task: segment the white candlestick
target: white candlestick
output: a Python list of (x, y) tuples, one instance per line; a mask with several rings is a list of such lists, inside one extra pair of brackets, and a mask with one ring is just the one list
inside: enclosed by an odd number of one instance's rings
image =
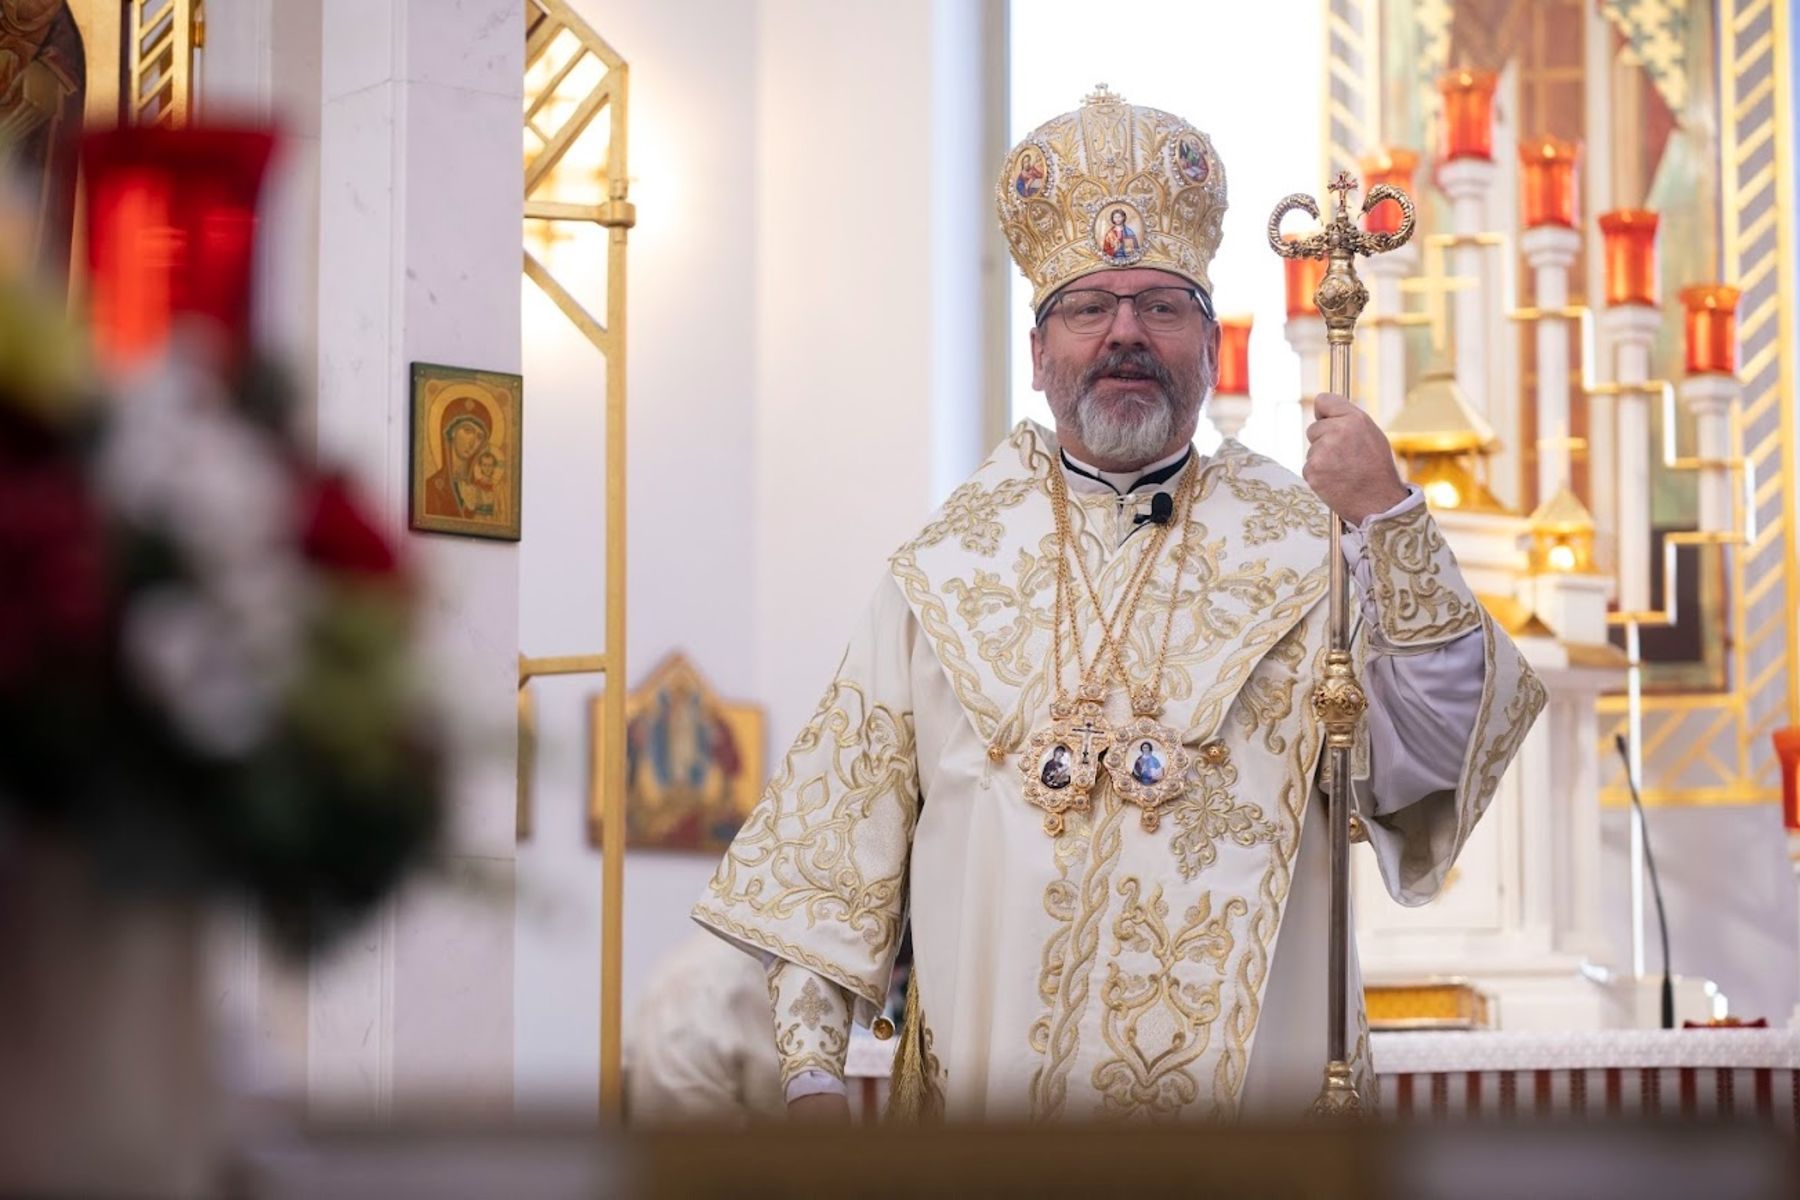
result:
[(1303, 429), (1314, 421), (1314, 397), (1325, 389), (1326, 382), (1325, 361), (1324, 356), (1327, 350), (1326, 330), (1323, 318), (1319, 316), (1293, 316), (1288, 319), (1284, 327), (1284, 335), (1299, 359), (1301, 384), (1299, 401), (1302, 409)]
[[(1650, 609), (1651, 537), (1649, 391), (1625, 390), (1615, 398), (1616, 552), (1619, 606), (1625, 612), (1641, 612)], [(1617, 305), (1606, 310), (1602, 319), (1612, 345), (1616, 382), (1628, 389), (1650, 379), (1650, 349), (1662, 323), (1661, 312), (1647, 305)]]
[(1696, 375), (1683, 380), (1679, 387), (1680, 398), (1695, 418), (1697, 456), (1709, 463), (1698, 470), (1699, 529), (1708, 532), (1726, 532), (1734, 527), (1731, 471), (1722, 463), (1733, 454), (1730, 420), (1731, 407), (1740, 394), (1740, 385), (1736, 377), (1724, 375)]
[[(1406, 385), (1405, 331), (1398, 323), (1384, 322), (1375, 326), (1374, 414), (1378, 423), (1385, 425), (1400, 409), (1404, 402)], [(1372, 316), (1390, 318), (1399, 316), (1403, 310), (1401, 281), (1414, 272), (1419, 261), (1416, 243), (1410, 243), (1394, 251), (1369, 257), (1362, 265), (1369, 280)]]
[[(1451, 256), (1451, 274), (1475, 282), (1452, 293), (1452, 314), (1455, 348), (1455, 372), (1457, 381), (1475, 408), (1485, 416), (1493, 416), (1487, 368), (1485, 313), (1490, 300), (1482, 247), (1471, 243), (1454, 246)], [(1483, 233), (1486, 223), (1486, 198), (1498, 168), (1492, 161), (1461, 157), (1443, 164), (1438, 171), (1439, 186), (1452, 201), (1452, 231), (1460, 237)]]
[[(1570, 480), (1570, 321), (1542, 317), (1536, 323), (1538, 443), (1538, 497), (1541, 502)], [(1575, 230), (1549, 224), (1525, 231), (1519, 245), (1534, 273), (1536, 306), (1542, 313), (1568, 306), (1568, 274), (1580, 250), (1581, 238)]]

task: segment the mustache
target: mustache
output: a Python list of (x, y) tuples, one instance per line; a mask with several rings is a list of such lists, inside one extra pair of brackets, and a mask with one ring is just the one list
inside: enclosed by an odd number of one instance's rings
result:
[(1126, 372), (1147, 377), (1161, 388), (1165, 397), (1172, 400), (1176, 394), (1175, 380), (1168, 368), (1149, 350), (1141, 348), (1122, 348), (1111, 352), (1088, 367), (1080, 377), (1079, 388), (1084, 394), (1101, 379), (1114, 374)]

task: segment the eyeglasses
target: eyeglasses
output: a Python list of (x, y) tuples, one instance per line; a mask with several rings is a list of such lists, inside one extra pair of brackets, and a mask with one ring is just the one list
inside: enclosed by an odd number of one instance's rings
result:
[(1186, 328), (1198, 317), (1211, 315), (1203, 294), (1192, 288), (1166, 286), (1147, 289), (1131, 294), (1121, 294), (1099, 289), (1080, 289), (1064, 292), (1046, 308), (1045, 319), (1053, 309), (1060, 316), (1066, 329), (1077, 335), (1093, 335), (1110, 327), (1122, 302), (1131, 301), (1138, 321), (1153, 332), (1175, 332)]

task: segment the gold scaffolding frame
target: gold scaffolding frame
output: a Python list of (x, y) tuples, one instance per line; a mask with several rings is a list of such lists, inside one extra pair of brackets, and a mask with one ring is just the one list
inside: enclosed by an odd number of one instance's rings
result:
[[(527, 154), (524, 171), (525, 220), (590, 222), (607, 230), (605, 318), (596, 318), (529, 248), (523, 249), (523, 271), (603, 355), (605, 362), (605, 635), (600, 654), (519, 659), (520, 723), (530, 720), (529, 681), (541, 675), (598, 673), (604, 677), (597, 765), (589, 779), (588, 824), (601, 830), (602, 875), (599, 1094), (602, 1121), (617, 1124), (623, 1116), (621, 1058), (622, 909), (625, 826), (626, 368), (626, 248), (636, 211), (628, 199), (627, 149), (629, 74), (626, 62), (562, 0), (525, 0), (525, 68), (528, 75), (566, 32), (575, 44), (569, 56), (525, 102), (523, 121), (528, 144), (535, 138), (536, 152)], [(601, 180), (606, 198), (592, 205), (541, 199), (559, 163), (604, 113), (607, 149)], [(546, 127), (555, 107), (548, 103), (559, 87), (590, 56), (605, 70), (560, 122)], [(521, 754), (520, 830), (527, 830), (530, 765)]]
[(195, 54), (205, 45), (204, 0), (128, 0), (129, 25), (124, 39), (127, 56), (126, 122), (133, 125), (170, 127), (187, 123), (195, 114), (196, 86)]

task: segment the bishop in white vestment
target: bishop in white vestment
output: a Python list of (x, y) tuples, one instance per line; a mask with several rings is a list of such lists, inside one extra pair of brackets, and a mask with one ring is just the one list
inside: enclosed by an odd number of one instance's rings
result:
[[(915, 960), (893, 1083), (897, 1110), (960, 1119), (1226, 1119), (1248, 1110), (1294, 1117), (1317, 1094), (1326, 1057), (1327, 860), (1320, 729), (1306, 702), (1324, 664), (1329, 520), (1340, 520), (1359, 614), (1354, 647), (1370, 710), (1353, 769), (1357, 819), (1392, 896), (1415, 905), (1434, 896), (1544, 701), (1543, 687), (1467, 587), (1418, 490), (1401, 484), (1381, 431), (1343, 397), (1319, 397), (1305, 481), (1231, 440), (1204, 460), (1190, 446), (1218, 346), (1208, 273), (1225, 207), (1225, 173), (1208, 138), (1181, 119), (1102, 93), (1030, 134), (1010, 155), (996, 191), (1002, 227), (1034, 290), (1033, 368), (1057, 418), (1054, 431), (1025, 421), (891, 560), (832, 682), (693, 912), (699, 922), (765, 963), (785, 1092), (792, 1106), (838, 1103), (849, 1026), (879, 1013), (904, 926), (911, 922)], [(1359, 986), (1353, 986), (1348, 1031), (1359, 1088), (1373, 1089)], [(1123, 261), (1104, 241), (1117, 211), (1143, 236)], [(1041, 187), (1013, 187), (1023, 163), (1045, 171)]]

